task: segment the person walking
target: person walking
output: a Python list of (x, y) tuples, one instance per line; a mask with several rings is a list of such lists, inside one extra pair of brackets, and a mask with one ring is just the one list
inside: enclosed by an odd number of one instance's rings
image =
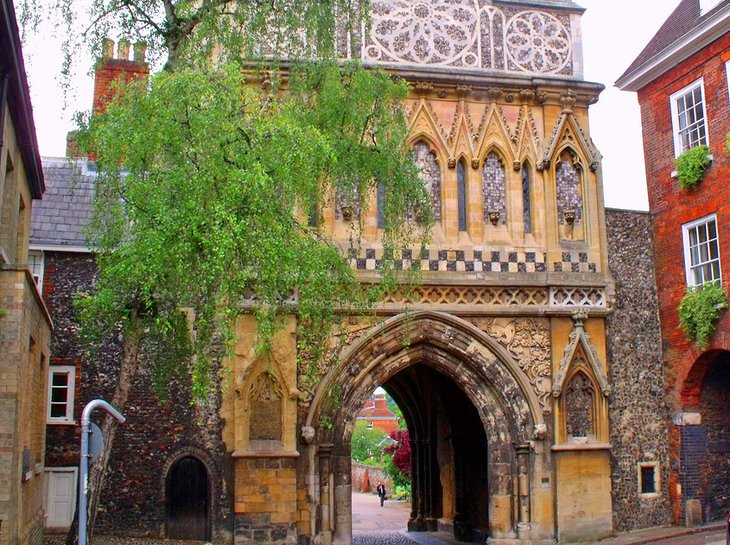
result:
[(383, 507), (384, 501), (386, 498), (386, 489), (383, 483), (379, 482), (376, 489), (378, 495), (380, 499), (380, 506)]

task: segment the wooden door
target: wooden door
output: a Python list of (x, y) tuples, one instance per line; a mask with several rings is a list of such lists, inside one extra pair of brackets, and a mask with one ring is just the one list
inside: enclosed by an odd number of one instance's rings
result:
[(209, 487), (207, 470), (201, 461), (191, 456), (180, 459), (174, 464), (170, 470), (167, 481), (167, 537), (171, 539), (196, 540), (209, 540)]

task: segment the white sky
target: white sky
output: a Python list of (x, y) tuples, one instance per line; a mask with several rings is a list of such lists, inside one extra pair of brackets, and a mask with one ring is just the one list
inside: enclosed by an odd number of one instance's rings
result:
[[(639, 110), (635, 93), (625, 93), (612, 86), (614, 82), (630, 64), (677, 5), (680, 0), (575, 0), (587, 10), (582, 18), (585, 76), (587, 80), (603, 83), (606, 87), (597, 104), (591, 107), (591, 135), (603, 158), (604, 191), (606, 207), (648, 210)], [(66, 133), (73, 128), (73, 115), (77, 110), (90, 110), (94, 80), (86, 73), (92, 62), (86, 51), (79, 51), (68, 106), (64, 112), (62, 95), (57, 76), (61, 67), (60, 38), (61, 28), (55, 29), (48, 26), (24, 46), (36, 126), (41, 156), (64, 156)]]

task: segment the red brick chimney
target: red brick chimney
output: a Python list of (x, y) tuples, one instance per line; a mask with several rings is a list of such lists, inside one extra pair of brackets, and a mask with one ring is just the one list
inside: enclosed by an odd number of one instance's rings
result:
[(133, 58), (129, 59), (130, 43), (126, 40), (120, 40), (117, 45), (117, 54), (114, 58), (114, 41), (105, 38), (102, 48), (102, 56), (96, 64), (93, 104), (93, 113), (103, 112), (109, 102), (113, 99), (115, 91), (115, 82), (119, 81), (128, 82), (149, 78), (149, 65), (145, 62), (146, 46), (143, 42), (139, 42), (134, 45)]
[[(126, 40), (120, 40), (117, 45), (117, 53), (114, 57), (114, 41), (110, 39), (104, 39), (102, 46), (102, 57), (96, 62), (92, 114), (102, 113), (113, 98), (117, 90), (116, 82), (125, 82), (136, 81), (149, 78), (150, 68), (146, 61), (146, 46), (142, 41), (134, 44), (132, 57), (130, 60), (130, 42)], [(73, 130), (67, 137), (67, 156), (72, 157), (79, 155)]]

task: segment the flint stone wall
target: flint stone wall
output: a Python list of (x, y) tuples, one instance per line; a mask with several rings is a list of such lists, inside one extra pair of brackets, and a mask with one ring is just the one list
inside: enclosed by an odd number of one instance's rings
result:
[[(668, 411), (665, 401), (665, 386), (661, 354), (661, 340), (653, 257), (653, 244), (650, 215), (646, 212), (606, 209), (609, 268), (614, 277), (616, 288), (614, 311), (607, 319), (607, 348), (610, 376), (613, 392), (609, 400), (609, 415), (611, 426), (612, 495), (614, 516), (614, 528), (619, 531), (671, 523), (671, 509), (668, 492)], [(639, 488), (639, 462), (658, 462), (657, 495), (641, 494)]]

